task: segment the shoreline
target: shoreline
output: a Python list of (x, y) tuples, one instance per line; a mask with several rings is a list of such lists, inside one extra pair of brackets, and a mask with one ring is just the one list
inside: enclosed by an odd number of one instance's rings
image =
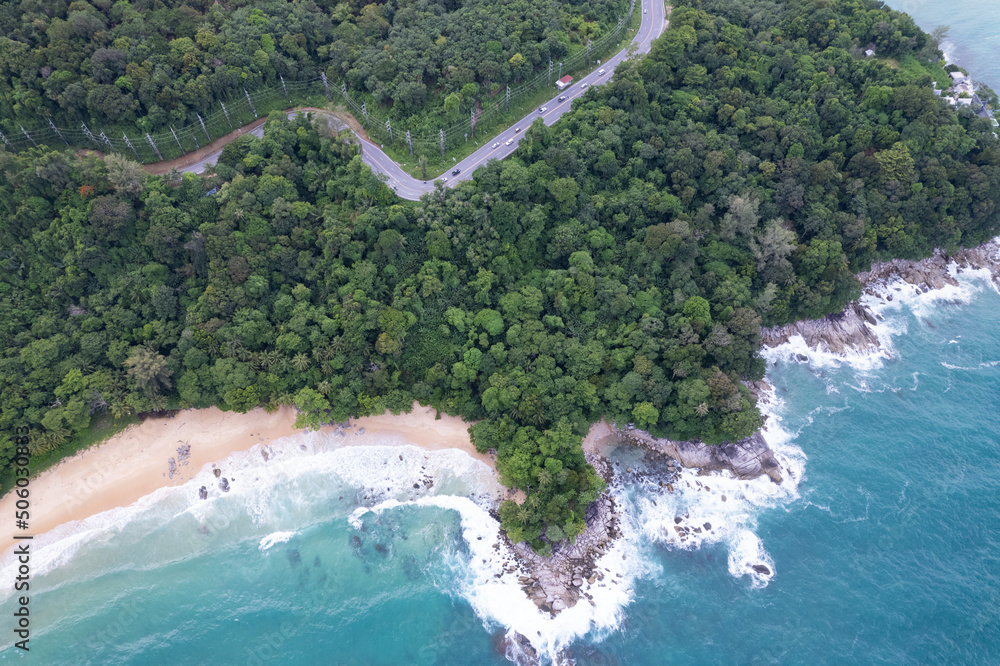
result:
[(789, 342), (792, 338), (801, 337), (809, 350), (827, 352), (845, 357), (849, 354), (865, 354), (880, 351), (883, 344), (874, 328), (879, 325), (880, 315), (872, 310), (870, 305), (894, 300), (893, 292), (901, 292), (905, 286), (922, 294), (960, 285), (953, 273), (989, 270), (992, 287), (1000, 293), (1000, 236), (973, 248), (963, 248), (950, 255), (936, 249), (931, 257), (920, 260), (894, 260), (876, 263), (869, 270), (856, 274), (863, 287), (861, 299), (847, 304), (844, 310), (815, 320), (802, 320), (779, 327), (761, 328), (762, 346), (774, 348)]
[[(161, 488), (184, 485), (205, 467), (218, 465), (232, 454), (306, 431), (294, 427), (296, 415), (292, 407), (284, 407), (270, 415), (259, 407), (246, 413), (228, 412), (212, 408), (183, 410), (161, 418), (150, 418), (66, 459), (32, 478), (29, 485), (31, 506), (30, 534), (37, 537), (63, 526), (115, 509), (131, 505)], [(376, 436), (388, 436), (390, 441), (379, 441), (378, 446), (415, 445), (430, 450), (455, 448), (486, 464), (496, 474), (494, 457), (476, 452), (467, 429), (469, 424), (459, 418), (442, 414), (436, 419), (436, 409), (415, 404), (411, 413), (396, 415), (388, 413), (355, 419), (341, 446), (371, 446)], [(10, 491), (0, 499), (0, 510), (13, 515), (16, 496)], [(10, 536), (3, 543), (0, 554), (12, 548), (16, 541)], [(322, 432), (333, 432), (338, 426), (327, 426)]]

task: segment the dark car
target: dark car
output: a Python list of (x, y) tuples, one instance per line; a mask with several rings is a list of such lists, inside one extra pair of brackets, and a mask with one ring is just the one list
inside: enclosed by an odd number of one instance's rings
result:
[(456, 176), (460, 174), (460, 169), (456, 168), (451, 172), (453, 176)]

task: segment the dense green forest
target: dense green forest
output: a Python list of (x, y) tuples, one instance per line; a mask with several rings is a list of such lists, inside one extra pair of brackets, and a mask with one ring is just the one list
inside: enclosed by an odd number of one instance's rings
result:
[(434, 131), (455, 121), (452, 115), (484, 101), (507, 84), (520, 81), (602, 34), (622, 16), (628, 4), (623, 0), (517, 0), (501, 3), (484, 0), (392, 0), (367, 4), (358, 0), (233, 0), (222, 4), (208, 0), (72, 0), (18, 0), (0, 5), (0, 117), (25, 122), (30, 129), (49, 114), (60, 127), (78, 127), (83, 120), (97, 127), (138, 122), (144, 132), (197, 123), (196, 114), (262, 85), (278, 85), (279, 76), (289, 80), (314, 78), (320, 73), (377, 103), (392, 120), (409, 118), (411, 129)]
[(93, 416), (216, 404), (231, 409), (294, 403), (308, 425), (423, 403), (472, 420), (476, 447), (496, 449), (503, 482), (528, 491), (525, 505), (503, 504), (500, 515), (511, 537), (540, 549), (582, 530), (584, 510), (602, 486), (578, 445), (589, 424), (603, 416), (666, 436), (717, 443), (750, 435), (762, 421), (744, 381), (762, 377), (759, 327), (837, 311), (860, 292), (853, 272), (880, 258), (925, 256), (934, 248), (976, 244), (997, 234), (1000, 185), (1000, 145), (988, 120), (950, 109), (931, 93), (930, 80), (857, 54), (857, 47), (876, 40), (885, 57), (926, 59), (927, 39), (908, 19), (865, 0), (684, 0), (648, 57), (620, 65), (611, 84), (591, 91), (551, 129), (536, 121), (511, 159), (490, 163), (454, 189), (439, 189), (415, 204), (400, 201), (364, 166), (348, 138), (325, 136), (306, 119), (270, 118), (263, 140), (245, 136), (226, 148), (213, 177), (147, 178), (138, 165), (114, 156), (103, 161), (40, 148), (17, 156), (0, 152), (0, 419), (0, 463), (8, 466), (14, 425), (31, 425), (36, 449), (57, 446), (88, 426)]

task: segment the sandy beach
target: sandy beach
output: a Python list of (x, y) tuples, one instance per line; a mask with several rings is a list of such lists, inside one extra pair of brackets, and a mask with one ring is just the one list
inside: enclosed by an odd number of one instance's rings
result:
[[(271, 415), (259, 408), (244, 414), (222, 411), (216, 408), (180, 411), (171, 418), (153, 418), (133, 426), (100, 444), (80, 452), (33, 478), (30, 485), (31, 527), (28, 533), (37, 536), (64, 524), (131, 504), (160, 488), (184, 484), (206, 465), (220, 462), (231, 454), (301, 432), (294, 427), (295, 410), (286, 406)], [(437, 419), (435, 409), (415, 404), (411, 414), (370, 416), (352, 421), (354, 434), (364, 427), (366, 436), (354, 436), (345, 440), (345, 445), (360, 446), (373, 444), (377, 436), (379, 445), (386, 445), (385, 435), (397, 437), (399, 445), (414, 444), (430, 449), (459, 448), (496, 470), (490, 455), (476, 453), (467, 429), (469, 424), (457, 417), (442, 415)], [(178, 457), (177, 447), (190, 444), (190, 457), (186, 465), (179, 465), (171, 479), (167, 460)], [(10, 492), (0, 500), (0, 512), (13, 516), (15, 496)], [(7, 550), (15, 541), (7, 536), (0, 550)]]

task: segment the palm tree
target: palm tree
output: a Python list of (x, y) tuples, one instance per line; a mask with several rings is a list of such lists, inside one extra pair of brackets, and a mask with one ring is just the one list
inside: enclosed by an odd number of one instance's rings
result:
[(322, 380), (317, 386), (317, 390), (325, 396), (329, 396), (332, 389), (331, 383), (327, 380)]
[(111, 413), (114, 420), (119, 420), (132, 413), (131, 407), (122, 399), (115, 399), (110, 406)]
[(168, 404), (168, 400), (166, 396), (162, 394), (157, 393), (150, 396), (149, 401), (151, 411), (157, 412), (161, 412), (166, 410)]
[(148, 393), (157, 393), (161, 388), (169, 389), (171, 385), (170, 379), (172, 372), (168, 366), (165, 357), (146, 347), (137, 347), (123, 363), (128, 370), (128, 374), (138, 387)]
[(547, 486), (552, 480), (552, 474), (548, 470), (542, 469), (537, 473), (539, 485), (543, 487)]
[(303, 372), (308, 368), (310, 364), (309, 357), (303, 353), (299, 353), (294, 356), (291, 362), (293, 367), (298, 371)]
[(517, 521), (522, 525), (526, 525), (530, 517), (530, 512), (527, 507), (522, 504), (518, 507), (517, 511), (516, 516)]
[(695, 412), (700, 416), (703, 417), (707, 416), (708, 412), (709, 412), (709, 408), (706, 402), (702, 402), (695, 408)]
[(280, 363), (281, 356), (279, 352), (271, 350), (273, 351), (266, 351), (261, 354), (259, 360), (261, 368), (265, 370), (269, 370)]

